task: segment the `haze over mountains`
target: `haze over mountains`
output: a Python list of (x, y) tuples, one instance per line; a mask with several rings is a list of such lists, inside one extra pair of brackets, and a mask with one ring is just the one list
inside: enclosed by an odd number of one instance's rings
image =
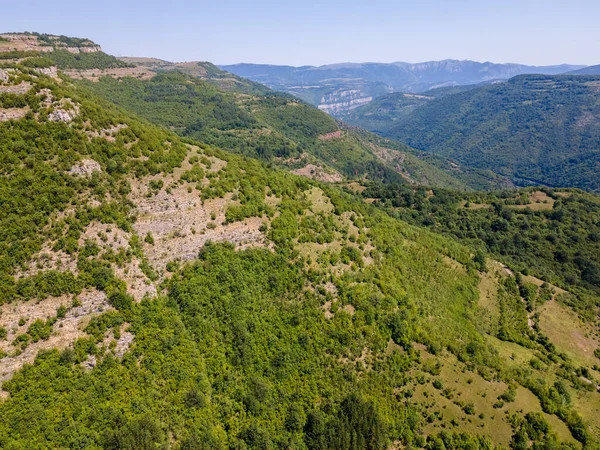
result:
[(568, 73), (568, 74), (579, 75), (600, 75), (600, 65), (593, 65), (595, 66), (590, 66), (569, 72)]
[(334, 115), (365, 104), (378, 96), (392, 92), (401, 92), (420, 93), (433, 88), (451, 86), (474, 84), (506, 79), (522, 74), (558, 74), (580, 69), (586, 67), (563, 64), (554, 66), (530, 66), (519, 64), (499, 64), (488, 62), (445, 60), (412, 64), (403, 62), (387, 63), (348, 63), (334, 64), (317, 67), (311, 66), (298, 67), (257, 64), (241, 64), (220, 66), (225, 70), (235, 74), (266, 85), (276, 90), (290, 93)]

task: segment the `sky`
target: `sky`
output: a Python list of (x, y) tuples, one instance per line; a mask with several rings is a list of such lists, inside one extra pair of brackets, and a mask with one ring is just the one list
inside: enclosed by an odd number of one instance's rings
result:
[(341, 62), (417, 62), (447, 59), (468, 59), (478, 61), (511, 62), (535, 65), (548, 65), (565, 63), (591, 65), (600, 64), (600, 1), (596, 0), (394, 0), (307, 0), (303, 1), (177, 0), (53, 0), (3, 0), (0, 31), (33, 31), (89, 38), (101, 45), (106, 52), (118, 56), (150, 56), (172, 61), (207, 60), (216, 64), (255, 63), (298, 65), (319, 65)]

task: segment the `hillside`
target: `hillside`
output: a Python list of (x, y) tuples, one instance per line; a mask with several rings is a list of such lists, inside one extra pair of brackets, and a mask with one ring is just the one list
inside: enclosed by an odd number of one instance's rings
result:
[[(562, 278), (542, 280), (512, 271), (469, 244), (442, 234), (448, 231), (409, 224), (376, 200), (393, 196), (366, 197), (364, 187), (422, 196), (431, 206), (410, 205), (409, 210), (439, 213), (455, 203), (436, 191), (377, 184), (341, 188), (299, 176), (152, 124), (89, 91), (88, 84), (61, 75), (51, 77), (25, 61), (0, 67), (0, 284), (0, 383), (0, 448), (206, 449), (482, 449), (523, 448), (596, 449), (600, 438), (599, 337), (596, 324), (598, 303), (591, 287)], [(565, 225), (554, 241), (569, 242), (567, 218), (596, 223), (597, 206), (587, 206), (576, 195), (577, 207), (564, 215)], [(159, 90), (181, 89), (178, 83), (159, 84), (176, 73), (158, 76)], [(544, 241), (531, 239), (533, 249), (544, 249)], [(189, 97), (170, 97), (174, 107)], [(481, 194), (481, 203), (493, 200), (492, 194)], [(541, 217), (530, 225), (537, 228), (546, 223)], [(588, 261), (598, 263), (592, 247)], [(588, 304), (587, 315), (576, 316)]]
[(255, 157), (323, 181), (339, 181), (364, 177), (391, 182), (404, 180), (409, 183), (434, 185), (458, 189), (505, 187), (511, 184), (507, 180), (489, 172), (465, 169), (440, 158), (429, 158), (409, 147), (342, 126), (326, 114), (288, 95), (277, 93), (269, 89), (227, 73), (207, 63), (196, 63), (185, 75), (180, 72), (181, 65), (163, 65), (151, 79), (121, 78), (106, 76), (82, 81), (89, 89), (156, 124), (168, 127), (182, 136), (201, 140), (244, 155)]
[(569, 75), (600, 75), (600, 65), (594, 65), (596, 66), (591, 66), (584, 68), (568, 72)]
[(530, 273), (555, 285), (565, 287), (576, 287), (593, 296), (600, 294), (600, 223), (596, 222), (600, 214), (600, 200), (597, 196), (573, 189), (563, 190), (528, 188), (512, 191), (464, 193), (437, 189), (427, 193), (425, 188), (409, 188), (402, 186), (386, 186), (373, 184), (362, 192), (364, 198), (377, 199), (376, 203), (392, 211), (393, 215), (411, 223), (453, 236), (468, 244), (481, 248), (520, 272)]
[[(442, 158), (431, 158), (406, 146), (379, 139), (376, 149), (373, 143), (375, 137), (343, 128), (327, 115), (289, 96), (277, 93), (264, 86), (226, 72), (207, 62), (172, 63), (151, 58), (115, 58), (102, 52), (100, 46), (86, 39), (43, 35), (35, 33), (5, 34), (5, 47), (0, 47), (0, 60), (15, 61), (27, 56), (27, 64), (53, 75), (59, 69), (71, 77), (87, 83), (88, 88), (150, 121), (169, 128), (184, 136), (197, 138), (236, 152), (266, 160), (300, 174), (325, 181), (333, 182), (364, 177), (391, 182), (404, 181), (415, 184), (425, 184), (458, 189), (489, 189), (511, 186), (509, 181), (490, 172), (463, 168)], [(64, 49), (66, 44), (82, 46)]]
[(241, 64), (222, 66), (224, 70), (266, 85), (276, 90), (290, 93), (335, 116), (339, 115), (368, 103), (378, 97), (392, 92), (421, 93), (433, 88), (474, 84), (510, 78), (517, 75), (530, 73), (551, 74), (559, 74), (584, 67), (566, 65), (542, 67), (513, 64), (496, 64), (488, 62), (482, 63), (471, 61), (443, 60), (412, 64), (403, 62), (389, 63), (350, 63), (334, 64), (317, 67), (309, 66), (298, 67), (250, 64)]
[[(0, 60), (17, 60), (23, 58), (30, 58), (28, 64), (46, 68), (57, 67), (66, 71), (72, 71), (92, 69), (119, 69), (130, 68), (130, 65), (117, 59), (113, 56), (104, 53), (99, 45), (87, 39), (36, 33), (5, 33), (0, 35)], [(32, 56), (40, 59), (32, 60)]]
[(167, 61), (150, 58), (120, 57), (119, 60), (137, 67), (145, 67), (155, 73), (176, 71), (177, 72), (184, 73), (216, 85), (220, 89), (235, 92), (242, 94), (261, 95), (268, 94), (271, 90), (264, 85), (233, 74), (220, 69), (211, 62), (195, 61), (175, 63)]
[(397, 122), (401, 122), (418, 108), (437, 98), (441, 98), (445, 96), (462, 92), (481, 86), (481, 84), (475, 85), (468, 85), (445, 87), (432, 89), (424, 93), (419, 94), (396, 92), (380, 96), (366, 104), (345, 112), (339, 114), (340, 119), (353, 126), (359, 127), (380, 134), (384, 134), (396, 126)]
[(482, 87), (430, 101), (388, 129), (384, 135), (399, 140), (419, 149), (441, 156), (455, 159), (467, 166), (490, 169), (509, 177), (516, 183), (574, 187), (595, 191), (600, 190), (600, 180), (597, 175), (600, 168), (600, 123), (599, 94), (600, 78), (591, 76), (518, 76), (507, 82)]

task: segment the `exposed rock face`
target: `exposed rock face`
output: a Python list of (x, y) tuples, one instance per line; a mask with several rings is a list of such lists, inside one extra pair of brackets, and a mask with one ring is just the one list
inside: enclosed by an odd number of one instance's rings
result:
[(9, 76), (8, 72), (4, 70), (0, 69), (0, 81), (4, 82), (8, 82)]
[(0, 86), (0, 93), (8, 93), (15, 94), (19, 95), (24, 94), (30, 90), (31, 88), (31, 84), (26, 82), (21, 82), (20, 84), (16, 85)]
[(50, 52), (56, 49), (65, 50), (72, 53), (89, 53), (98, 52), (102, 50), (100, 46), (87, 39), (77, 40), (78, 46), (69, 45), (73, 40), (66, 40), (62, 36), (46, 35), (40, 40), (41, 35), (22, 33), (5, 33), (0, 36), (9, 42), (0, 42), (0, 52), (7, 51), (29, 51)]
[(144, 244), (144, 251), (152, 267), (160, 273), (165, 273), (166, 264), (172, 260), (188, 261), (196, 259), (199, 252), (208, 241), (217, 242), (227, 241), (233, 243), (238, 248), (265, 246), (265, 237), (260, 228), (265, 220), (259, 217), (251, 217), (239, 222), (225, 223), (225, 213), (230, 205), (235, 203), (231, 198), (231, 194), (227, 194), (222, 198), (213, 199), (202, 202), (194, 192), (189, 192), (186, 185), (174, 188), (168, 194), (165, 189), (154, 195), (148, 196), (145, 184), (132, 185), (132, 198), (137, 204), (138, 219), (133, 227), (140, 237), (151, 233), (155, 241), (154, 245)]
[(343, 176), (337, 172), (329, 171), (331, 172), (326, 171), (323, 167), (313, 164), (307, 164), (306, 166), (291, 171), (291, 173), (313, 179), (318, 181), (327, 182), (333, 183), (343, 181)]
[(69, 123), (74, 119), (77, 114), (76, 110), (69, 110), (69, 111), (62, 109), (58, 108), (52, 112), (48, 115), (48, 120), (55, 122), (62, 122)]
[(4, 109), (0, 108), (0, 122), (8, 121), (11, 120), (15, 120), (23, 118), (29, 111), (28, 107), (24, 108), (12, 108)]
[[(39, 350), (52, 348), (63, 349), (69, 347), (77, 339), (86, 335), (82, 330), (92, 317), (112, 308), (107, 301), (105, 293), (92, 289), (83, 291), (79, 297), (79, 306), (72, 306), (73, 300), (71, 295), (52, 297), (39, 301), (17, 302), (13, 304), (5, 304), (0, 307), (0, 325), (7, 330), (7, 338), (0, 342), (0, 349), (7, 354), (0, 359), (0, 382), (10, 379), (15, 372), (22, 368), (24, 364), (33, 362)], [(56, 316), (57, 310), (61, 305), (67, 308), (66, 314), (53, 324), (51, 337), (28, 344), (22, 351), (18, 351), (19, 343), (15, 341), (16, 337), (27, 332), (29, 326), (37, 320), (46, 320)]]
[(144, 67), (120, 67), (118, 68), (100, 69), (78, 70), (66, 70), (65, 72), (69, 77), (77, 79), (85, 79), (96, 82), (100, 80), (101, 77), (108, 76), (113, 78), (130, 77), (142, 80), (149, 80), (157, 74), (153, 71)]
[(86, 131), (86, 133), (90, 139), (97, 138), (101, 138), (105, 139), (110, 142), (115, 142), (116, 136), (120, 130), (128, 128), (126, 124), (118, 124), (105, 129), (97, 130)]
[(84, 159), (72, 167), (69, 172), (70, 174), (78, 176), (85, 176), (89, 177), (96, 171), (101, 171), (101, 167), (99, 163), (94, 160), (90, 159)]
[(101, 47), (97, 45), (93, 46), (79, 47), (65, 47), (64, 49), (72, 53), (93, 53), (102, 51)]
[(44, 68), (39, 68), (35, 69), (35, 71), (41, 74), (49, 76), (53, 78), (57, 78), (57, 67), (55, 66), (50, 66), (52, 67)]
[(0, 52), (5, 51), (40, 51), (45, 52), (54, 50), (51, 46), (43, 46), (38, 42), (38, 36), (21, 33), (7, 33), (5, 34), (1, 34), (0, 36), (8, 41), (0, 43)]
[(325, 95), (321, 100), (321, 104), (317, 107), (321, 110), (332, 114), (353, 109), (372, 101), (373, 97), (366, 95), (359, 90), (338, 90), (338, 91)]
[(343, 135), (342, 134), (341, 130), (339, 130), (334, 132), (325, 134), (324, 135), (320, 135), (319, 138), (322, 141), (327, 141), (332, 139), (339, 138)]
[[(121, 337), (117, 341), (115, 349), (115, 354), (118, 358), (122, 358), (129, 349), (132, 344), (134, 340), (134, 336), (131, 332), (121, 330)], [(121, 327), (125, 329), (125, 324)]]

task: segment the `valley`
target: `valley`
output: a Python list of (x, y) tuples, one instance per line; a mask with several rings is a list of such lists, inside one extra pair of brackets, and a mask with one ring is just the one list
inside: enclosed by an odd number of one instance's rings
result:
[(460, 92), (441, 90), (424, 99), (408, 99), (400, 94), (391, 94), (353, 111), (346, 120), (355, 125), (362, 126), (426, 152), (456, 160), (469, 167), (490, 169), (507, 177), (518, 186), (543, 185), (553, 187), (576, 187), (592, 191), (598, 191), (598, 170), (600, 162), (599, 141), (600, 117), (597, 105), (600, 77), (592, 75), (570, 75), (548, 76), (524, 75), (513, 78), (506, 82), (465, 88)]
[(268, 86), (276, 90), (289, 93), (337, 117), (367, 103), (373, 99), (393, 92), (410, 93), (423, 93), (432, 89), (465, 85), (469, 85), (508, 79), (518, 75), (530, 73), (555, 75), (581, 69), (582, 66), (566, 65), (539, 67), (516, 64), (496, 64), (489, 62), (481, 63), (473, 61), (445, 60), (412, 64), (404, 62), (385, 63), (348, 63), (332, 64), (318, 67), (308, 66), (301, 67), (249, 64), (226, 65), (220, 67), (224, 70)]

